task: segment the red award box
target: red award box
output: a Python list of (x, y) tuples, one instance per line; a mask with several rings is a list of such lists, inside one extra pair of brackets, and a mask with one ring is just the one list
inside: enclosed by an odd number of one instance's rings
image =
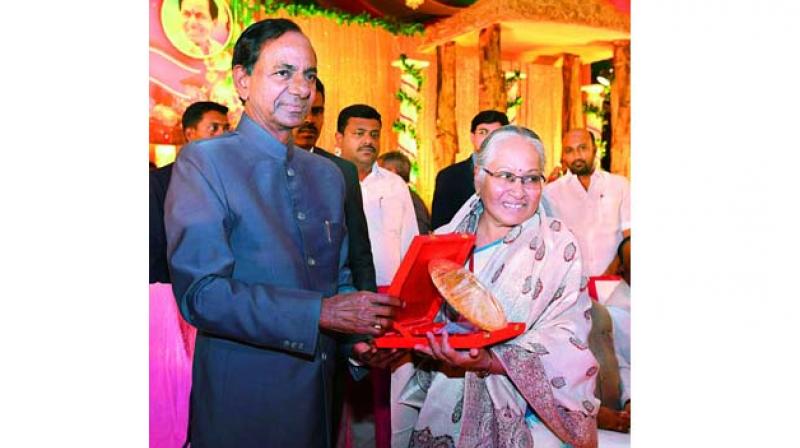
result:
[[(444, 322), (435, 323), (434, 319), (441, 308), (444, 300), (431, 279), (428, 269), (428, 263), (434, 259), (448, 259), (463, 266), (475, 243), (474, 235), (452, 233), (443, 235), (427, 235), (415, 237), (394, 277), (386, 294), (404, 300), (405, 306), (397, 311), (392, 329), (374, 341), (377, 348), (412, 348), (418, 344), (427, 345), (426, 332), (430, 331), (435, 334), (444, 326)], [(512, 322), (505, 327), (494, 331), (479, 331), (463, 334), (451, 334), (448, 339), (451, 346), (458, 349), (478, 348), (508, 340), (522, 333), (525, 327), (524, 323)]]

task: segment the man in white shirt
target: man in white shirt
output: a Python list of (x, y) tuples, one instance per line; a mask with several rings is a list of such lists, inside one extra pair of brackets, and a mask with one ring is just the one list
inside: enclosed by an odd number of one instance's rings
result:
[[(337, 121), (336, 144), (341, 157), (355, 164), (358, 172), (377, 282), (379, 292), (389, 285), (418, 229), (414, 208), (407, 184), (399, 175), (378, 166), (376, 162), (380, 146), (381, 116), (374, 108), (363, 104), (356, 104), (344, 108), (339, 114)], [(350, 427), (344, 429), (343, 433), (349, 430), (352, 434), (352, 446), (356, 448), (372, 447), (379, 448), (389, 448), (391, 436), (389, 409), (390, 376), (387, 369), (372, 369), (369, 382), (363, 381), (349, 384), (345, 400)]]
[(596, 146), (593, 137), (587, 129), (572, 129), (564, 135), (562, 147), (562, 159), (570, 172), (545, 186), (544, 195), (557, 216), (561, 217), (578, 239), (584, 262), (586, 275), (593, 276), (615, 274), (618, 268), (617, 248), (624, 237), (630, 236), (630, 187), (626, 178), (612, 174), (595, 167)]
[(341, 157), (354, 163), (357, 167), (363, 198), (364, 211), (367, 219), (368, 230), (376, 272), (376, 282), (379, 287), (389, 285), (400, 263), (414, 236), (419, 235), (412, 200), (407, 186), (401, 177), (379, 166), (376, 162), (380, 144), (381, 116), (375, 109), (367, 105), (356, 104), (347, 107), (340, 112), (337, 122), (336, 143), (341, 152)]

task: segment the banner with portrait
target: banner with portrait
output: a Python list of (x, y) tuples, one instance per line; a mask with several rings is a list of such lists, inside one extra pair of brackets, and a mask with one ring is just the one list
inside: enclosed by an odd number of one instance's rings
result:
[(195, 101), (213, 101), (230, 107), (232, 119), (242, 107), (231, 82), (230, 67), (234, 36), (241, 32), (233, 20), (228, 0), (150, 0), (149, 79), (150, 98), (149, 109), (150, 124), (149, 135), (150, 144), (180, 145), (184, 142), (179, 119), (186, 107)]

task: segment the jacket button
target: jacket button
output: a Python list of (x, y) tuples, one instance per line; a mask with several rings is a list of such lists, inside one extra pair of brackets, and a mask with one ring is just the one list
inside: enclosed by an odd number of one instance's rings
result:
[(324, 361), (327, 360), (327, 355), (326, 353), (322, 353), (321, 355), (321, 359)]
[(314, 258), (310, 257), (309, 257), (307, 261), (307, 264), (310, 266), (315, 266), (316, 264), (316, 260)]
[(294, 172), (293, 168), (288, 168), (286, 172), (289, 177), (291, 177), (295, 175), (295, 170)]
[(301, 212), (298, 212), (296, 216), (297, 216), (297, 219), (302, 221), (306, 219), (306, 217), (305, 213)]

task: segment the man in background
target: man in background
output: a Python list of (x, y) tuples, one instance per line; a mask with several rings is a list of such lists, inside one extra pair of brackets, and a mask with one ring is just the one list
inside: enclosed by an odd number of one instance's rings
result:
[(474, 180), (474, 165), (475, 154), (480, 151), (481, 144), (491, 131), (492, 131), (510, 123), (505, 113), (492, 110), (485, 110), (478, 113), (472, 120), (470, 130), (470, 139), (473, 146), (473, 154), (469, 158), (445, 168), (438, 173), (436, 177), (434, 194), (432, 203), (431, 226), (435, 229), (449, 222), (461, 206), (475, 193)]
[(359, 290), (377, 291), (375, 272), (367, 226), (367, 222), (364, 214), (362, 194), (356, 166), (351, 162), (336, 156), (316, 146), (324, 124), (325, 92), (324, 84), (317, 78), (316, 83), (316, 95), (309, 112), (301, 125), (293, 130), (294, 143), (299, 147), (326, 158), (334, 162), (341, 171), (345, 179), (346, 190), (345, 203), (345, 215), (348, 232), (349, 255), (348, 264), (352, 272), (355, 287)]
[(578, 239), (584, 262), (585, 275), (594, 276), (616, 274), (619, 268), (619, 260), (617, 250), (624, 238), (630, 236), (630, 189), (628, 180), (621, 176), (609, 173), (596, 166), (596, 146), (593, 135), (586, 129), (572, 129), (564, 134), (562, 145), (562, 161), (570, 169), (567, 174), (546, 185), (543, 194), (557, 216), (561, 218)]
[[(164, 225), (164, 204), (173, 168), (173, 163), (151, 171), (149, 178), (149, 221), (149, 238), (150, 242), (149, 253), (149, 283), (171, 283), (166, 256), (167, 246)], [(226, 106), (211, 101), (195, 102), (187, 107), (182, 117), (182, 130), (187, 143), (197, 140), (209, 138), (221, 135), (229, 130), (228, 110)]]
[[(381, 116), (373, 107), (362, 104), (356, 104), (344, 108), (338, 115), (335, 139), (342, 156), (356, 165), (362, 189), (364, 210), (366, 217), (379, 291), (384, 290), (391, 282), (412, 240), (418, 233), (414, 209), (407, 185), (401, 177), (379, 166), (376, 161), (380, 146)], [(352, 430), (355, 447), (389, 448), (391, 434), (389, 410), (390, 375), (386, 369), (372, 369), (369, 382), (350, 383), (346, 399), (351, 413)]]
[[(377, 158), (379, 166), (399, 175), (408, 185), (410, 181), (411, 162), (401, 151), (395, 151), (382, 154)], [(427, 208), (422, 199), (409, 185), (409, 191), (413, 202), (419, 233), (423, 235), (432, 232), (430, 215)]]
[(345, 108), (340, 112), (337, 122), (336, 142), (343, 158), (355, 164), (361, 184), (365, 212), (376, 272), (376, 279), (379, 287), (389, 285), (411, 241), (418, 233), (412, 200), (407, 185), (401, 177), (379, 166), (376, 162), (380, 146), (381, 116), (373, 107), (362, 104), (355, 104)]
[[(374, 268), (366, 218), (364, 214), (362, 195), (357, 170), (354, 164), (316, 146), (324, 124), (325, 98), (325, 87), (321, 80), (316, 78), (316, 95), (302, 124), (292, 131), (295, 145), (312, 153), (322, 156), (335, 163), (345, 178), (345, 217), (348, 233), (348, 265), (352, 273), (354, 286), (359, 290), (377, 291)], [(333, 381), (332, 438), (335, 442), (338, 438), (348, 372), (348, 362), (345, 356), (339, 356)], [(364, 339), (356, 335), (348, 339), (354, 343)]]

